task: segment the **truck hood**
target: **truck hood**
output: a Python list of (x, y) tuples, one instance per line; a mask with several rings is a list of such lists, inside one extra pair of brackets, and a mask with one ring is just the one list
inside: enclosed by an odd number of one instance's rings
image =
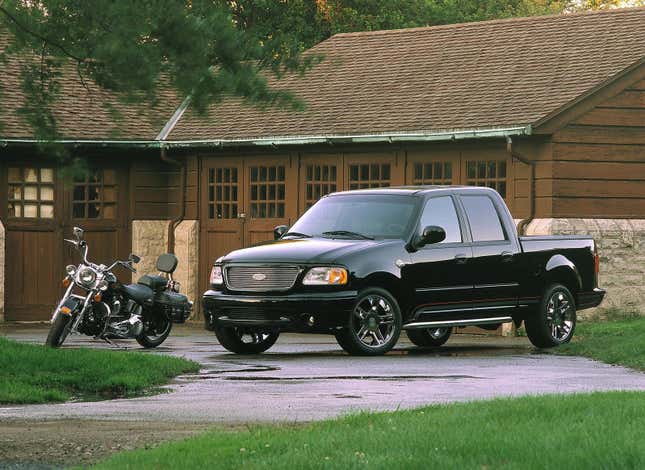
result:
[(330, 264), (335, 262), (338, 258), (362, 251), (393, 244), (401, 244), (402, 240), (357, 240), (312, 238), (314, 239), (287, 239), (264, 242), (251, 247), (232, 251), (219, 260), (223, 263), (237, 262), (248, 263), (263, 263)]

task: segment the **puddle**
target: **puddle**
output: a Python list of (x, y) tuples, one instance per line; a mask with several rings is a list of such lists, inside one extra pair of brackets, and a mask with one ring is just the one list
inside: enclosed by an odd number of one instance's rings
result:
[(323, 380), (367, 380), (390, 381), (400, 381), (404, 380), (408, 381), (425, 380), (452, 380), (475, 379), (485, 379), (482, 377), (463, 375), (443, 375), (439, 376), (429, 375), (400, 375), (396, 376), (386, 375), (357, 375), (353, 376), (316, 376), (294, 377), (258, 376), (240, 376), (224, 377), (223, 380), (236, 381), (265, 381), (288, 382), (318, 381)]

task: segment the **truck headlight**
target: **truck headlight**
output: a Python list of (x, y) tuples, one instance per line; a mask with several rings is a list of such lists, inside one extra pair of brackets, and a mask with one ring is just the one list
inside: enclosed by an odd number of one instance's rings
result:
[(210, 278), (210, 284), (215, 285), (222, 285), (223, 283), (223, 275), (221, 266), (213, 266), (211, 271)]
[(348, 274), (346, 268), (336, 267), (314, 267), (309, 270), (302, 281), (303, 285), (343, 285), (347, 284), (348, 278)]

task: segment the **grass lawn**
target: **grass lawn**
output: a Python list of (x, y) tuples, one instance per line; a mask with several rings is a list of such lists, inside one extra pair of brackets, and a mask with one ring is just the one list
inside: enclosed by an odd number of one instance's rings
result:
[(503, 468), (534, 469), (641, 468), (645, 459), (645, 393), (631, 392), (600, 393), (559, 396), (553, 395), (445, 405), (388, 413), (363, 414), (301, 426), (260, 426), (241, 431), (214, 431), (179, 442), (164, 444), (156, 448), (116, 454), (96, 467), (102, 469), (247, 468), (283, 469), (314, 468), (367, 468), (402, 469), (419, 468), (492, 469)]
[(52, 349), (37, 345), (20, 343), (0, 337), (0, 403), (8, 403), (19, 404), (64, 401), (77, 396), (88, 398), (98, 397), (107, 398), (118, 396), (131, 396), (142, 393), (157, 385), (167, 383), (168, 379), (185, 372), (198, 371), (200, 367), (197, 363), (174, 357), (131, 352), (125, 352), (82, 349)]
[(562, 354), (583, 356), (588, 357), (611, 364), (619, 364), (645, 371), (645, 317), (635, 317), (628, 315), (619, 316), (614, 314), (609, 321), (595, 322), (582, 322), (578, 323), (574, 337), (569, 345), (558, 347), (555, 352)]

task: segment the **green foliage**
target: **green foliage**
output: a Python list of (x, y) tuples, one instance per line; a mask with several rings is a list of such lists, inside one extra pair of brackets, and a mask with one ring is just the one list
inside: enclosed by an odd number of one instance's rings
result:
[(641, 437), (645, 425), (645, 392), (615, 392), (576, 395), (551, 395), (446, 405), (389, 413), (367, 413), (301, 426), (260, 426), (241, 431), (214, 431), (184, 441), (164, 444), (156, 448), (118, 454), (97, 465), (98, 469), (172, 469), (176, 468), (265, 469), (335, 468), (416, 469), (428, 468), (451, 469), (538, 469), (561, 468), (565, 462), (568, 469), (611, 468), (640, 468), (645, 458), (645, 440)]
[(169, 379), (182, 373), (199, 371), (198, 363), (174, 357), (133, 352), (106, 351), (86, 349), (51, 349), (43, 346), (19, 343), (0, 337), (0, 403), (42, 403), (67, 400), (74, 396), (111, 398), (117, 396), (130, 396), (144, 392), (154, 386), (166, 383)]
[(637, 317), (632, 312), (608, 311), (607, 314), (611, 321), (590, 322), (578, 322), (575, 335), (571, 343), (558, 348), (556, 352), (562, 354), (586, 356), (594, 359), (613, 364), (619, 364), (645, 371), (645, 317)]

